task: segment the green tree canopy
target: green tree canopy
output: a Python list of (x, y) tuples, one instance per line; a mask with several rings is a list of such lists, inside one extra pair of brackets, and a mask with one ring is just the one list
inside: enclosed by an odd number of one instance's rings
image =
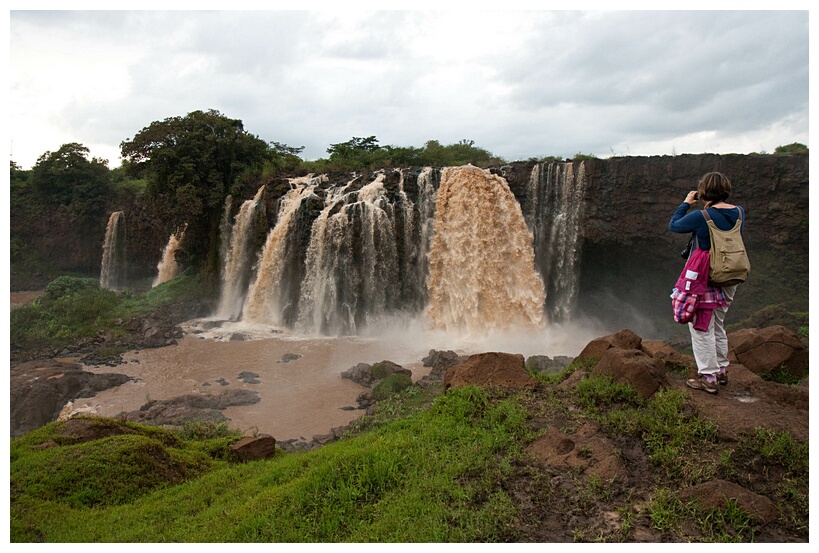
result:
[(342, 171), (370, 169), (385, 167), (399, 167), (428, 165), (433, 166), (452, 166), (470, 164), (482, 167), (503, 163), (502, 159), (492, 154), (487, 150), (476, 146), (474, 141), (465, 139), (451, 145), (442, 145), (438, 140), (428, 140), (422, 148), (410, 147), (380, 146), (375, 136), (363, 137), (354, 137), (349, 141), (333, 144), (326, 150), (330, 155), (325, 168)]
[(197, 262), (209, 254), (212, 263), (217, 262), (213, 255), (215, 251), (216, 232), (225, 197), (241, 185), (241, 180), (249, 174), (260, 174), (265, 163), (273, 161), (271, 149), (266, 142), (244, 130), (241, 120), (228, 118), (216, 110), (192, 112), (183, 117), (173, 117), (151, 123), (133, 138), (124, 141), (119, 145), (129, 175), (144, 179), (146, 183), (146, 197), (162, 221), (168, 234), (188, 223), (184, 244), (186, 252)]
[(106, 202), (112, 193), (110, 173), (106, 161), (98, 158), (88, 159), (90, 149), (79, 143), (63, 144), (56, 152), (46, 152), (39, 157), (31, 172), (31, 184), (36, 194), (47, 204), (57, 205), (74, 217), (87, 222), (104, 214)]

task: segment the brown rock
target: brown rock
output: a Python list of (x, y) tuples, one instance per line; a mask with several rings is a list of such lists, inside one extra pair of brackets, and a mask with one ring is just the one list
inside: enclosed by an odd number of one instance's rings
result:
[(577, 359), (600, 359), (607, 350), (613, 347), (624, 349), (640, 349), (642, 340), (639, 336), (629, 329), (621, 329), (615, 333), (592, 340), (577, 357)]
[(680, 497), (683, 501), (696, 500), (700, 506), (709, 509), (721, 509), (726, 507), (729, 500), (735, 500), (740, 508), (744, 510), (753, 519), (764, 524), (778, 519), (778, 512), (774, 503), (766, 497), (759, 495), (731, 482), (723, 480), (713, 480), (684, 490), (680, 493)]
[(764, 374), (781, 367), (797, 379), (806, 375), (808, 366), (808, 351), (794, 332), (782, 326), (773, 326), (760, 329), (744, 329), (728, 334), (729, 350), (729, 360), (740, 363), (750, 370), (758, 374)]
[(643, 398), (648, 398), (657, 391), (669, 386), (665, 374), (663, 362), (652, 357), (643, 351), (635, 349), (621, 349), (613, 347), (605, 352), (599, 361), (591, 371), (591, 376), (604, 375), (612, 377), (615, 382), (631, 384)]
[(249, 461), (272, 458), (275, 454), (276, 439), (271, 436), (266, 434), (261, 434), (255, 437), (244, 437), (230, 447), (240, 461)]
[(486, 387), (493, 386), (516, 389), (537, 386), (537, 381), (525, 371), (524, 358), (521, 354), (490, 352), (470, 356), (467, 360), (448, 369), (444, 381), (444, 389), (469, 385), (474, 385)]
[(641, 349), (655, 359), (659, 359), (665, 362), (667, 367), (671, 365), (696, 369), (696, 363), (693, 356), (681, 353), (665, 342), (661, 341), (643, 341)]

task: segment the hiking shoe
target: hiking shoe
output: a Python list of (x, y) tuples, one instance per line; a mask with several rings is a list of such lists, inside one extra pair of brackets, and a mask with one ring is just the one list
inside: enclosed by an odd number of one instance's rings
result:
[(727, 385), (728, 381), (727, 371), (723, 371), (725, 372), (718, 373), (716, 377), (717, 379), (717, 383), (720, 385)]
[(686, 385), (691, 388), (705, 391), (711, 394), (716, 394), (719, 392), (719, 388), (717, 384), (708, 382), (704, 377), (698, 375), (698, 377), (689, 379), (686, 381)]

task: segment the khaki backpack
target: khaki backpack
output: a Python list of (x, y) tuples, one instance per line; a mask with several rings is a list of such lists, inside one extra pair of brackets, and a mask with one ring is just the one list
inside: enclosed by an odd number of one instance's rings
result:
[(750, 273), (750, 264), (741, 234), (743, 215), (742, 208), (738, 207), (739, 215), (735, 225), (730, 231), (724, 231), (718, 228), (711, 219), (706, 209), (701, 211), (709, 228), (711, 244), (710, 257), (710, 268), (709, 283), (715, 286), (720, 287), (735, 285), (744, 282)]

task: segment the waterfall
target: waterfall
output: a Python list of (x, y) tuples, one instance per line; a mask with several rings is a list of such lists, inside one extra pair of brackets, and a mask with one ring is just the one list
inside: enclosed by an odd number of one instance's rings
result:
[(250, 276), (251, 268), (251, 257), (253, 253), (254, 242), (253, 238), (258, 229), (256, 225), (260, 212), (259, 208), (263, 203), (265, 188), (264, 184), (258, 190), (253, 199), (245, 201), (237, 214), (233, 225), (229, 233), (225, 232), (223, 243), (227, 242), (229, 234), (229, 246), (224, 260), (220, 301), (217, 311), (217, 317), (233, 320), (238, 319), (242, 312), (244, 296)]
[(400, 185), (399, 197), (403, 223), (398, 243), (404, 250), (400, 252), (401, 266), (402, 300), (409, 312), (421, 312), (427, 304), (426, 280), (428, 269), (427, 259), (432, 234), (438, 183), (438, 172), (430, 167), (426, 167), (416, 176), (417, 203), (413, 203), (404, 189), (406, 176), (402, 174)]
[(104, 240), (100, 280), (100, 287), (112, 290), (119, 290), (125, 285), (126, 256), (126, 229), (124, 212), (118, 211), (111, 214), (108, 221)]
[(399, 263), (395, 232), (395, 211), (383, 185), (385, 175), (380, 172), (374, 180), (357, 191), (347, 191), (350, 186), (327, 196), (324, 209), (313, 223), (306, 258), (306, 273), (301, 287), (298, 326), (304, 332), (319, 332), (323, 334), (355, 334), (362, 328), (393, 311), (398, 305), (400, 286), (398, 279)]
[(299, 261), (304, 261), (299, 255), (298, 232), (298, 214), (303, 202), (309, 198), (316, 198), (314, 190), (324, 179), (309, 176), (302, 179), (294, 179), (290, 181), (293, 187), (280, 199), (276, 224), (269, 232), (257, 267), (255, 280), (250, 287), (242, 317), (245, 321), (278, 325), (289, 325), (294, 321), (298, 300), (291, 292), (295, 286), (297, 292), (303, 273), (299, 266)]
[(544, 286), (535, 270), (532, 234), (526, 224), (520, 206), (503, 178), (478, 168), (470, 166), (443, 168), (435, 209), (434, 231), (429, 252), (428, 292), (429, 298), (426, 314), (431, 328), (480, 333), (496, 329), (538, 328), (543, 324)]
[(187, 223), (179, 233), (172, 233), (167, 244), (163, 250), (161, 258), (157, 266), (158, 273), (151, 287), (155, 287), (160, 284), (168, 281), (176, 277), (179, 273), (180, 268), (176, 260), (176, 254), (179, 249), (182, 240), (187, 227)]
[(270, 229), (264, 208), (265, 186), (241, 205), (231, 226), (232, 199), (227, 197), (220, 233), (224, 261), (219, 317), (297, 329), (302, 333), (357, 334), (365, 328), (377, 328), (387, 317), (423, 314), (431, 328), (477, 333), (526, 327), (540, 329), (548, 321), (560, 322), (569, 319), (578, 295), (578, 272), (585, 179), (584, 163), (535, 163), (528, 180), (515, 190), (522, 196), (519, 204), (505, 178), (473, 166), (379, 171), (367, 180), (360, 176), (344, 182), (333, 181), (326, 175), (289, 179), (290, 189), (278, 199), (276, 222)]
[(225, 262), (228, 258), (232, 234), (231, 216), (233, 204), (233, 199), (232, 195), (226, 195), (222, 217), (220, 221), (219, 232), (219, 258), (222, 262), (220, 276), (220, 282), (224, 282), (226, 277)]
[(579, 262), (585, 180), (585, 165), (582, 161), (576, 169), (572, 162), (558, 163), (541, 163), (534, 166), (527, 185), (527, 197), (524, 203), (526, 220), (534, 236), (535, 264), (545, 284), (547, 296), (546, 311), (549, 318), (554, 321), (565, 321), (571, 314), (579, 291), (577, 266)]

